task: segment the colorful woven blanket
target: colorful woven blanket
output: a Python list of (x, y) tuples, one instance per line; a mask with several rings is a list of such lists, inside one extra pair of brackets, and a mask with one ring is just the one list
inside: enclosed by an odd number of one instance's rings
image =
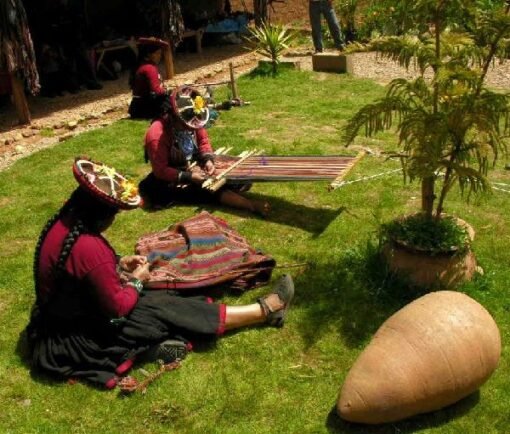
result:
[(136, 253), (147, 257), (151, 265), (151, 277), (144, 285), (149, 288), (181, 290), (202, 288), (227, 283), (229, 287), (244, 290), (265, 284), (269, 281), (273, 269), (276, 264), (275, 260), (251, 247), (244, 238), (228, 225), (225, 221), (206, 212), (202, 212), (198, 215), (172, 226), (167, 230), (142, 236), (138, 241), (135, 248)]

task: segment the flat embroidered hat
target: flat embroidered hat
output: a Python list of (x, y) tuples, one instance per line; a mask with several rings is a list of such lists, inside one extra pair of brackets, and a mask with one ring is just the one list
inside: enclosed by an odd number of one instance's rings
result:
[(169, 43), (161, 39), (154, 37), (141, 37), (137, 40), (137, 44), (142, 45), (152, 45), (157, 46), (161, 48), (164, 48), (169, 47)]
[(136, 186), (113, 168), (92, 160), (86, 157), (77, 157), (74, 162), (73, 167), (73, 173), (80, 186), (94, 197), (111, 206), (117, 208), (127, 210), (136, 208), (140, 206), (142, 201)]
[(173, 90), (172, 94), (170, 96), (170, 101), (173, 113), (184, 123), (187, 128), (192, 129), (199, 129), (204, 127), (207, 123), (209, 119), (209, 110), (205, 98), (201, 95), (199, 91), (189, 86), (180, 86)]

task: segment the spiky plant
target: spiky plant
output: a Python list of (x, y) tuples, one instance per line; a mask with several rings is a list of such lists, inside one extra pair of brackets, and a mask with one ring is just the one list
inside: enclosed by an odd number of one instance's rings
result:
[[(506, 152), (509, 127), (509, 93), (491, 91), (485, 85), (486, 74), (497, 57), (508, 57), (510, 30), (510, 1), (444, 0), (416, 0), (413, 5), (412, 15), (416, 25), (414, 34), (376, 39), (362, 49), (374, 50), (406, 67), (416, 65), (421, 73), (415, 80), (395, 79), (389, 84), (384, 97), (361, 108), (348, 122), (344, 130), (345, 143), (350, 144), (361, 131), (369, 136), (394, 127), (398, 136), (404, 173), (407, 179), (421, 181), (422, 210), (428, 218), (440, 218), (443, 211), (445, 198), (454, 185), (458, 184), (468, 198), (471, 192), (490, 190), (486, 176), (490, 163), (495, 162), (500, 152)], [(431, 71), (431, 78), (424, 74)]]
[(249, 31), (252, 38), (255, 42), (255, 51), (270, 60), (273, 74), (277, 74), (281, 58), (285, 50), (289, 48), (289, 43), (294, 39), (295, 35), (286, 28), (280, 25), (274, 25), (263, 22), (261, 25), (254, 28), (250, 28)]

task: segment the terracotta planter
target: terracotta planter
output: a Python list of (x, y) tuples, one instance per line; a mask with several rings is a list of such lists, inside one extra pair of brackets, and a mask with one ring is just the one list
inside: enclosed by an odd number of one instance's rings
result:
[[(452, 289), (459, 285), (472, 279), (477, 269), (476, 259), (474, 253), (470, 250), (464, 253), (450, 252), (433, 255), (425, 251), (419, 251), (396, 242), (392, 241), (385, 244), (382, 249), (382, 253), (387, 263), (390, 270), (407, 279), (413, 284), (422, 287), (429, 288)], [(466, 227), (468, 232), (469, 237), (473, 240), (475, 235), (473, 228), (467, 223), (461, 219), (457, 219), (458, 224)]]

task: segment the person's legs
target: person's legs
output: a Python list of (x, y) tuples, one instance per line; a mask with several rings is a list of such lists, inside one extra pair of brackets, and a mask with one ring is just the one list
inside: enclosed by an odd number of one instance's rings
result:
[(322, 8), (322, 12), (327, 22), (329, 29), (334, 41), (335, 48), (340, 49), (344, 48), (344, 40), (343, 35), (341, 31), (340, 25), (332, 5), (325, 1), (321, 1)]
[(285, 314), (294, 296), (294, 285), (290, 275), (283, 275), (276, 283), (272, 293), (259, 299), (257, 303), (241, 306), (226, 306), (225, 326), (225, 330), (230, 330), (242, 327), (266, 323), (270, 325), (279, 327), (283, 326)]
[(220, 194), (219, 199), (221, 204), (229, 206), (234, 208), (251, 211), (262, 216), (267, 216), (270, 210), (270, 207), (268, 203), (264, 201), (257, 201), (248, 199), (241, 195), (228, 189), (224, 189)]
[(322, 52), (323, 50), (322, 38), (321, 21), (321, 1), (309, 1), (309, 10), (310, 22), (312, 30), (312, 38), (314, 46), (316, 52)]
[(226, 306), (225, 330), (229, 330), (251, 325), (262, 324), (265, 320), (265, 315), (260, 304), (254, 302), (254, 304), (239, 306)]
[(174, 199), (175, 193), (174, 189), (170, 188), (168, 183), (157, 179), (152, 172), (140, 182), (138, 187), (142, 198), (144, 202), (144, 208), (154, 208), (170, 206)]

